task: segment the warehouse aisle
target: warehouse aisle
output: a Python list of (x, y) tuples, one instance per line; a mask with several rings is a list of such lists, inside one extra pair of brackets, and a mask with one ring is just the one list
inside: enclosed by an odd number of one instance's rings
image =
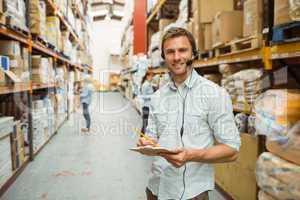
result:
[[(88, 135), (84, 135), (80, 133), (80, 123), (84, 122), (80, 113), (72, 115), (71, 119), (61, 128), (59, 132), (41, 152), (36, 158), (34, 162), (31, 162), (15, 182), (3, 196), (0, 200), (38, 200), (42, 199), (57, 200), (113, 200), (117, 199), (130, 200), (145, 200), (144, 188), (147, 182), (147, 176), (150, 165), (150, 159), (129, 151), (128, 148), (135, 145), (137, 137), (129, 132), (133, 126), (138, 126), (142, 121), (132, 106), (118, 93), (96, 93), (94, 96), (94, 101), (91, 107), (92, 113), (92, 132)], [(214, 191), (211, 200), (222, 200)]]

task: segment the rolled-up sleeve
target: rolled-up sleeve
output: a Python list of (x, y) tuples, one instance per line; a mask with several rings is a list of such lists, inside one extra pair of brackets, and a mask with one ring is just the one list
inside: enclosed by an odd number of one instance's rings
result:
[(225, 144), (239, 151), (240, 146), (241, 144), (240, 135), (236, 126), (234, 119), (232, 104), (229, 94), (227, 93), (225, 89), (221, 88), (220, 88), (217, 93), (218, 93), (210, 97), (210, 109), (208, 118), (209, 124), (213, 132), (215, 139), (220, 143)]

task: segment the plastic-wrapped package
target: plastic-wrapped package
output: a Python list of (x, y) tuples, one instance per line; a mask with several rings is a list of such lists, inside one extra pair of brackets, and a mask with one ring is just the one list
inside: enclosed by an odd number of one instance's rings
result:
[(249, 117), (248, 115), (247, 129), (247, 133), (251, 134), (255, 134), (256, 130), (255, 129), (255, 117), (252, 113)]
[(278, 157), (271, 153), (266, 152), (260, 155), (257, 161), (256, 168), (256, 179), (259, 187), (264, 191), (265, 191), (277, 199), (282, 200), (293, 200), (300, 199), (300, 166), (290, 163)]
[(269, 90), (259, 96), (255, 103), (254, 110), (256, 115), (255, 126), (257, 134), (267, 135), (270, 140), (286, 140), (288, 131), (290, 127), (300, 119), (300, 90), (289, 90), (284, 89), (280, 90)]
[(293, 19), (291, 20), (300, 21), (300, 0), (289, 0), (289, 3), (290, 9), (289, 11), (290, 17)]
[(261, 190), (260, 190), (258, 194), (258, 200), (276, 200), (276, 199), (267, 193)]
[(242, 113), (239, 113), (235, 115), (235, 122), (240, 133), (246, 133), (247, 131), (247, 122), (248, 116), (246, 114)]

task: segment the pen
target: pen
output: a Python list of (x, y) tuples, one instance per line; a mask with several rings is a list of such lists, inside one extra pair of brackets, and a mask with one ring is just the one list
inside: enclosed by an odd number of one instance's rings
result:
[(140, 131), (136, 128), (135, 128), (132, 130), (141, 136), (139, 137), (142, 137), (146, 139), (146, 140), (150, 142), (156, 147), (160, 146), (159, 145), (159, 144), (153, 142), (152, 138), (146, 135)]

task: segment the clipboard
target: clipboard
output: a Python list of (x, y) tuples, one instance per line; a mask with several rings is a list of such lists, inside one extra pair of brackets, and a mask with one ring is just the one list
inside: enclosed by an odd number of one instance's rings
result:
[(148, 156), (160, 156), (160, 153), (175, 154), (178, 152), (174, 149), (170, 149), (163, 147), (161, 147), (157, 146), (159, 147), (147, 146), (141, 146), (139, 147), (130, 148), (129, 150), (141, 153), (142, 154)]

